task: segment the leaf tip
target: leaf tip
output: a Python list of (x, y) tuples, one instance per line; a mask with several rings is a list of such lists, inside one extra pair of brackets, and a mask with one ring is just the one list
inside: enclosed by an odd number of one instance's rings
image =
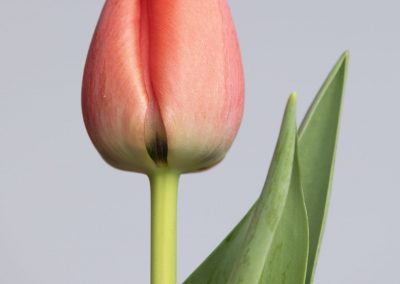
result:
[(297, 94), (296, 92), (292, 92), (289, 97), (287, 102), (286, 109), (291, 111), (295, 111), (297, 102)]
[(289, 103), (291, 103), (295, 104), (297, 100), (297, 94), (296, 92), (292, 92), (289, 97)]
[[(297, 100), (297, 96), (296, 92), (292, 92), (289, 97), (287, 101), (284, 115), (281, 129), (280, 136), (285, 132), (286, 133), (293, 133), (295, 134), (297, 130), (296, 123), (296, 114)], [(280, 138), (277, 140), (280, 141)]]
[(339, 60), (338, 59), (338, 64), (336, 65), (343, 66), (344, 66), (345, 69), (347, 69), (347, 67), (349, 60), (350, 55), (349, 50), (345, 50), (342, 54)]

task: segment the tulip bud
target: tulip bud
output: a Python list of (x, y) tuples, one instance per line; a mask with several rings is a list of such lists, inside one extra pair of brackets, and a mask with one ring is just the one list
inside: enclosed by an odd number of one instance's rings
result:
[(151, 173), (162, 167), (167, 167), (178, 172), (187, 172), (201, 170), (212, 166), (222, 160), (233, 141), (239, 127), (243, 111), (244, 83), (239, 47), (233, 23), (226, 0), (108, 0), (104, 7), (90, 46), (84, 73), (82, 92), (82, 107), (85, 124), (91, 140), (104, 159), (113, 166), (120, 169), (147, 173)]

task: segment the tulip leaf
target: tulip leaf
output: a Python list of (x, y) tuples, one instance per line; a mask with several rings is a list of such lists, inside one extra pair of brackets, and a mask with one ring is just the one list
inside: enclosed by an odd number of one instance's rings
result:
[(306, 284), (312, 283), (320, 245), (327, 213), (328, 204), (330, 193), (335, 156), (341, 106), (342, 99), (347, 72), (348, 58), (348, 54), (346, 51), (340, 58), (330, 73), (312, 104), (303, 121), (299, 131), (299, 159), (302, 185), (304, 190), (304, 195), (309, 222), (310, 236), (309, 258), (307, 272)]
[(187, 284), (198, 284), (205, 283), (214, 284), (219, 283), (223, 284), (227, 282), (241, 248), (246, 236), (250, 223), (254, 207), (258, 203), (255, 203), (251, 209), (239, 223), (211, 254), (206, 259), (188, 278), (184, 283)]
[(291, 180), (291, 184), (284, 211), (280, 221), (278, 229), (275, 234), (273, 243), (271, 248), (264, 263), (264, 270), (261, 279), (256, 283), (265, 284), (277, 283), (294, 284), (303, 284), (306, 277), (307, 262), (308, 256), (309, 234), (307, 214), (300, 179), (298, 156), (298, 150), (296, 152)]
[(294, 93), (289, 99), (277, 144), (267, 178), (261, 194), (254, 208), (245, 237), (235, 261), (233, 268), (230, 273), (227, 283), (238, 284), (244, 284), (259, 283), (264, 269), (264, 264), (269, 255), (274, 249), (275, 237), (279, 230), (279, 226), (284, 212), (286, 202), (289, 192), (294, 161), (297, 132), (296, 121), (295, 116), (296, 96)]
[(279, 137), (268, 175), (262, 192), (252, 211), (237, 226), (238, 230), (234, 230), (210, 256), (184, 283), (259, 283), (264, 271), (264, 264), (270, 251), (275, 251), (275, 236), (280, 230), (280, 222), (284, 212), (286, 202), (291, 186), (291, 180), (293, 169), (297, 131), (295, 119), (295, 114), (296, 96), (292, 95), (289, 100), (286, 109)]
[[(347, 70), (348, 54), (344, 53), (334, 67), (320, 90), (301, 125), (298, 140), (298, 155), (294, 154), (294, 165), (288, 165), (293, 171), (285, 205), (281, 213), (278, 226), (274, 230), (270, 230), (268, 240), (264, 240), (267, 246), (258, 245), (259, 252), (256, 261), (251, 258), (240, 259), (244, 256), (253, 257), (243, 252), (244, 247), (248, 248), (249, 232), (256, 222), (255, 212), (260, 206), (262, 195), (240, 222), (212, 253), (189, 277), (184, 283), (194, 284), (207, 283), (241, 283), (228, 281), (232, 275), (242, 273), (242, 277), (246, 277), (246, 264), (249, 268), (248, 274), (255, 273), (256, 276), (245, 278), (243, 283), (261, 283), (266, 284), (283, 283), (287, 284), (312, 283), (318, 252), (326, 216), (333, 169), (338, 127), (342, 97)], [(271, 169), (262, 192), (267, 190), (268, 179), (271, 179)], [(296, 159), (298, 158), (300, 167), (300, 180), (298, 175)], [(263, 269), (261, 276), (258, 270), (262, 261)], [(307, 235), (309, 226), (309, 239), (306, 243), (304, 239)], [(264, 262), (260, 259), (263, 251), (265, 257)], [(303, 252), (309, 247), (307, 264), (307, 254)], [(273, 164), (278, 155), (274, 154)], [(304, 223), (307, 219), (308, 214), (308, 226)], [(267, 228), (258, 228), (259, 232)], [(307, 212), (305, 216), (304, 201)], [(260, 227), (269, 222), (264, 221)], [(280, 207), (282, 203), (273, 205)], [(270, 217), (262, 215), (265, 219)]]

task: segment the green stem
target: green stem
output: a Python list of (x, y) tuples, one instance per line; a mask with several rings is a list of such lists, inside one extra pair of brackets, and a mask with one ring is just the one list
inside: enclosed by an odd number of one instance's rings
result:
[(151, 188), (151, 284), (176, 284), (176, 222), (177, 200), (177, 194), (179, 174), (171, 171), (160, 171), (149, 177)]

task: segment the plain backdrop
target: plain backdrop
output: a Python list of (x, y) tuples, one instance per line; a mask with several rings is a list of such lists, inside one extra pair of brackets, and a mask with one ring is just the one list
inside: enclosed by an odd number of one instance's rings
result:
[[(237, 139), (224, 161), (213, 169), (202, 173), (182, 176), (179, 193), (178, 226), (178, 278), (181, 283), (224, 237), (245, 213), (260, 193), (275, 144), (286, 99), (291, 91), (298, 91), (298, 116), (299, 122), (331, 67), (344, 50), (350, 50), (349, 76), (343, 112), (330, 210), (315, 281), (316, 284), (399, 284), (400, 224), (399, 148), (400, 142), (399, 84), (400, 80), (400, 4), (399, 0), (363, 1), (354, 0), (248, 1), (231, 0), (230, 4), (240, 40), (246, 77), (245, 115)], [(0, 5), (0, 284), (108, 284), (149, 283), (149, 185), (145, 175), (114, 170), (103, 162), (88, 139), (81, 116), (80, 93), (82, 72), (88, 47), (103, 1), (1, 0)]]

